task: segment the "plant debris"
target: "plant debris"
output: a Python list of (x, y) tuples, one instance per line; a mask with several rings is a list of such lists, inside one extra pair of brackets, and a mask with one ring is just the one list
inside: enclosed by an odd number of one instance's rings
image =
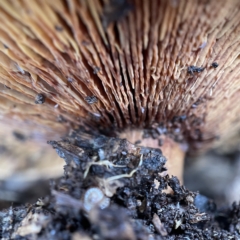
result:
[[(0, 239), (67, 239), (124, 239), (128, 240), (165, 239), (240, 239), (240, 204), (234, 203), (231, 208), (221, 212), (206, 198), (181, 186), (177, 178), (162, 173), (166, 170), (165, 166), (166, 160), (160, 149), (140, 147), (130, 143), (126, 140), (91, 133), (91, 131), (82, 130), (73, 132), (63, 140), (49, 142), (56, 150), (59, 156), (65, 159), (64, 176), (58, 181), (52, 181), (50, 186), (51, 190), (51, 195), (38, 200), (35, 204), (16, 207), (11, 207), (7, 210), (0, 212), (1, 224)], [(164, 190), (170, 187), (174, 193), (168, 193)]]

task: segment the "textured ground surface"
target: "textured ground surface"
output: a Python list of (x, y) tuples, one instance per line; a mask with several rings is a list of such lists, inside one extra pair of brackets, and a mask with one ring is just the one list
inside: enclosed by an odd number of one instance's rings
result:
[[(1, 233), (3, 240), (11, 237), (15, 239), (72, 239), (110, 239), (197, 239), (239, 239), (240, 229), (239, 223), (240, 215), (240, 205), (234, 204), (230, 208), (220, 211), (212, 201), (205, 197), (192, 192), (181, 186), (176, 178), (166, 175), (164, 165), (166, 161), (160, 150), (140, 147), (131, 144), (124, 140), (113, 138), (107, 138), (103, 136), (92, 136), (87, 133), (74, 133), (63, 141), (51, 143), (58, 153), (66, 162), (64, 169), (64, 176), (57, 182), (51, 181), (51, 194), (40, 199), (36, 203), (18, 207), (12, 207), (0, 213), (1, 221)], [(165, 190), (167, 187), (173, 189), (173, 194), (167, 194)]]

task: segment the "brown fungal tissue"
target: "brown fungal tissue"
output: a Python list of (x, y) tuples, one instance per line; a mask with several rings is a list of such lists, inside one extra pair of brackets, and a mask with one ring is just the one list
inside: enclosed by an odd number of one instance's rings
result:
[[(64, 131), (62, 124), (58, 123), (59, 116), (67, 120), (65, 124), (71, 127), (85, 121), (91, 125), (122, 130), (128, 128), (151, 128), (151, 137), (155, 131), (164, 131), (175, 140), (188, 143), (191, 149), (197, 148), (204, 149), (223, 141), (237, 133), (239, 126), (239, 106), (237, 102), (239, 91), (238, 85), (239, 77), (239, 1), (221, 1), (217, 4), (213, 1), (175, 1), (116, 1), (104, 2), (92, 1), (59, 1), (55, 4), (51, 1), (0, 1), (1, 20), (0, 33), (1, 48), (0, 52), (1, 112), (4, 117), (18, 120), (29, 121), (58, 130)], [(140, 134), (139, 140), (144, 137)]]
[[(235, 0), (223, 1), (184, 1), (125, 1), (56, 1), (12, 1), (2, 0), (0, 4), (0, 44), (1, 116), (19, 121), (29, 121), (64, 133), (66, 129), (82, 122), (106, 128), (123, 129), (136, 127), (141, 129), (162, 127), (166, 128), (169, 135), (177, 140), (189, 144), (191, 149), (205, 149), (224, 142), (238, 133), (239, 126), (239, 104), (237, 104), (239, 86), (239, 2)], [(58, 120), (60, 115), (65, 121), (66, 128)]]

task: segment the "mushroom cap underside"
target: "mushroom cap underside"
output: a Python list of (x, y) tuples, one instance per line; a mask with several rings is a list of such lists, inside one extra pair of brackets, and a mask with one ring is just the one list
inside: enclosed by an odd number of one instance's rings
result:
[(137, 127), (142, 128), (155, 128), (164, 127), (178, 141), (185, 141), (195, 149), (204, 149), (225, 143), (231, 138), (238, 135), (240, 127), (239, 114), (240, 106), (238, 102), (240, 82), (240, 33), (240, 4), (239, 0), (199, 1), (178, 0), (174, 1), (155, 0), (151, 1), (140, 0), (127, 1), (111, 0), (52, 1), (48, 0), (39, 1), (1, 0), (0, 8), (0, 113), (4, 119), (15, 119), (26, 123), (31, 122), (60, 132), (82, 123), (86, 123), (97, 127), (121, 129)]

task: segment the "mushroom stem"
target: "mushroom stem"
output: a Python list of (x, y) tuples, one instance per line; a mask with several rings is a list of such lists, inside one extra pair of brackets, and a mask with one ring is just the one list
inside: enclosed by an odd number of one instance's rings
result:
[(159, 147), (159, 139), (147, 138), (143, 138), (143, 131), (141, 130), (128, 130), (120, 134), (120, 138), (124, 138), (128, 140), (130, 142), (134, 144), (136, 141), (141, 140), (140, 146), (147, 147), (156, 148), (160, 148), (167, 160), (166, 164), (167, 172), (170, 176), (174, 176), (178, 177), (179, 181), (183, 184), (183, 172), (184, 160), (186, 151), (181, 145), (181, 144), (176, 142), (167, 136), (165, 135), (160, 138), (163, 140), (163, 145)]

